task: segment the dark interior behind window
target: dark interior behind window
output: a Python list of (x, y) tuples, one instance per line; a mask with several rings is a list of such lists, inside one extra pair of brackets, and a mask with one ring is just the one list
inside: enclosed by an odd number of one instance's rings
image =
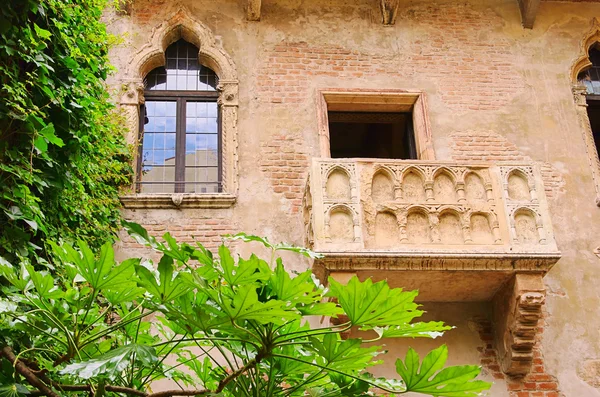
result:
[(400, 159), (417, 159), (411, 113), (386, 113), (364, 112), (328, 112), (329, 122), (330, 148), (331, 158), (377, 158)]

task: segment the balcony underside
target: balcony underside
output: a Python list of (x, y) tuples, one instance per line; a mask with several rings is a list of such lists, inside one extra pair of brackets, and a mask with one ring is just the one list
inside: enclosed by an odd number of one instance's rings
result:
[(497, 292), (517, 274), (535, 274), (541, 276), (547, 272), (560, 257), (555, 254), (522, 255), (506, 253), (501, 257), (482, 254), (428, 253), (420, 257), (410, 252), (353, 252), (334, 253), (321, 252), (326, 256), (314, 262), (315, 273), (325, 281), (330, 274), (339, 279), (344, 274), (351, 275), (355, 274), (362, 280), (371, 277), (374, 281), (387, 280), (391, 287), (398, 287), (408, 290), (419, 290), (419, 301), (432, 302), (491, 301)]
[(418, 301), (426, 302), (492, 302), (495, 329), (495, 343), (503, 370), (511, 376), (524, 376), (531, 367), (538, 325), (545, 299), (543, 277), (561, 257), (555, 242), (540, 171), (535, 164), (464, 164), (424, 161), (361, 159), (314, 159), (306, 194), (304, 211), (307, 241), (313, 250), (325, 256), (314, 261), (314, 272), (324, 283), (331, 277), (343, 283), (355, 275), (362, 279), (387, 280), (390, 286), (419, 291)]

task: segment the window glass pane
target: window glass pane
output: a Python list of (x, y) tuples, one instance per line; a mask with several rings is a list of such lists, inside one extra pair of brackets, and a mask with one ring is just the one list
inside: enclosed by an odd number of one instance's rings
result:
[[(217, 104), (214, 102), (196, 102), (188, 101), (186, 112), (186, 166), (214, 166), (218, 165), (218, 145), (217, 122)], [(214, 109), (214, 112), (210, 112), (209, 109)]]
[(198, 60), (199, 51), (197, 47), (182, 39), (168, 46), (166, 53), (166, 65), (155, 69), (149, 73), (146, 79), (146, 88), (149, 90), (188, 90), (215, 91), (218, 83), (218, 78), (212, 70), (200, 64)]
[(219, 146), (217, 130), (217, 119), (218, 107), (216, 102), (188, 101), (186, 105), (186, 113), (185, 172), (186, 192), (207, 193), (219, 191), (218, 180), (219, 182)]
[(175, 159), (176, 135), (175, 131), (176, 119), (176, 101), (146, 101), (145, 109), (141, 159), (141, 180), (142, 186), (141, 191), (147, 193), (167, 193), (174, 192), (175, 168)]
[(216, 193), (219, 191), (217, 182), (218, 169), (215, 167), (211, 168), (199, 167), (188, 167), (185, 171), (185, 176), (186, 180), (185, 187), (185, 192), (194, 193)]

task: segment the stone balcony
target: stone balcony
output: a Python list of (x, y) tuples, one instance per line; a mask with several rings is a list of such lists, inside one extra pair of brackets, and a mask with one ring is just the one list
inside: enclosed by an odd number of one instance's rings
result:
[(537, 324), (545, 297), (542, 276), (561, 258), (555, 241), (540, 172), (536, 165), (520, 163), (496, 165), (433, 161), (365, 159), (313, 159), (304, 205), (307, 242), (312, 249), (325, 257), (314, 262), (315, 273), (324, 280), (329, 276), (343, 280), (355, 274), (360, 278), (387, 279), (390, 285), (407, 289), (419, 289), (421, 301), (491, 301), (497, 328), (497, 345), (503, 368), (510, 375), (524, 375), (529, 369)]

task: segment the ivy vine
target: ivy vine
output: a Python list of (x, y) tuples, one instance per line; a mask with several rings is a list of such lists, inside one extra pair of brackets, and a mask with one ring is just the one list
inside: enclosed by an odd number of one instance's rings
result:
[(120, 224), (119, 188), (128, 185), (131, 179), (130, 152), (124, 140), (123, 123), (110, 99), (105, 80), (113, 70), (108, 59), (108, 51), (117, 39), (108, 34), (101, 18), (108, 0), (5, 0), (0, 10), (0, 255), (10, 260), (16, 257), (28, 258), (36, 263), (44, 262), (45, 241), (83, 239), (94, 248), (114, 239)]

